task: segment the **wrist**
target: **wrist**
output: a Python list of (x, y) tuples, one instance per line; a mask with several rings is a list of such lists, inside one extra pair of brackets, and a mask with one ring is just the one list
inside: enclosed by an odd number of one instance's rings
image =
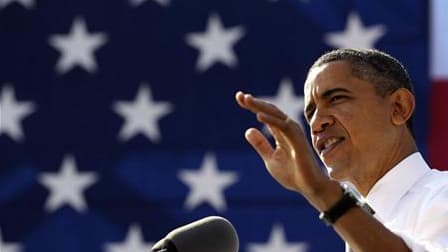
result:
[(355, 190), (346, 184), (341, 184), (340, 187), (342, 189), (343, 193), (342, 197), (333, 205), (329, 208), (325, 210), (320, 212), (319, 219), (323, 221), (328, 225), (333, 225), (337, 220), (348, 212), (352, 208), (358, 207), (366, 212), (371, 215), (375, 214), (374, 213), (373, 209), (360, 197), (359, 193), (355, 192)]
[(336, 202), (340, 200), (344, 193), (340, 184), (336, 181), (328, 179), (323, 185), (319, 187), (320, 189), (315, 191), (307, 196), (305, 196), (312, 205), (319, 211), (325, 211), (332, 207)]

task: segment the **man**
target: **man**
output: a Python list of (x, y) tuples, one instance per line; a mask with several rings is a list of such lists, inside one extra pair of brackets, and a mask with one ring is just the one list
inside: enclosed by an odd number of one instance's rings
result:
[[(310, 127), (312, 145), (327, 169), (330, 178), (321, 170), (316, 162), (302, 129), (275, 106), (242, 92), (237, 92), (236, 99), (240, 106), (255, 113), (259, 121), (267, 125), (276, 141), (275, 149), (257, 129), (251, 128), (246, 131), (245, 137), (262, 158), (270, 174), (285, 188), (299, 192), (321, 213), (320, 218), (330, 224), (353, 251), (448, 251), (448, 173), (431, 170), (418, 152), (412, 132), (411, 118), (415, 107), (415, 101), (411, 81), (406, 71), (398, 61), (387, 54), (374, 50), (339, 49), (321, 56), (310, 68), (305, 85), (305, 116)], [(350, 182), (365, 198), (375, 213), (356, 199), (346, 187), (340, 186), (342, 181)]]

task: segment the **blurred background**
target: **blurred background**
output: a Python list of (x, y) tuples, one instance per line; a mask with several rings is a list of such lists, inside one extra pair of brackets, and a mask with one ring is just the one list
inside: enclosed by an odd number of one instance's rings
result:
[(444, 154), (448, 123), (448, 70), (447, 1), (405, 0), (206, 0), (0, 0), (0, 252), (36, 251), (43, 252), (128, 252), (149, 251), (151, 245), (175, 227), (209, 215), (219, 215), (228, 218), (238, 230), (241, 252), (298, 252), (343, 251), (343, 243), (332, 230), (318, 220), (318, 214), (301, 196), (283, 189), (269, 176), (257, 155), (244, 140), (244, 130), (249, 127), (261, 127), (251, 114), (239, 108), (234, 101), (235, 91), (244, 90), (275, 103), (309, 130), (303, 121), (303, 85), (309, 65), (325, 51), (343, 47), (376, 48), (391, 54), (406, 66), (413, 80), (417, 95), (415, 122), (416, 139), (420, 150), (434, 168), (448, 169), (448, 157)]

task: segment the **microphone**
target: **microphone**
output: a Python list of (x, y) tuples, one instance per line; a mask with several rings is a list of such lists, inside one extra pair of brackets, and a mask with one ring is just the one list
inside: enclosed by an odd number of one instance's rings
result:
[(210, 216), (180, 227), (167, 234), (166, 237), (161, 240), (154, 245), (151, 250), (153, 252), (230, 252), (238, 252), (239, 244), (238, 236), (234, 227), (227, 219), (217, 216)]

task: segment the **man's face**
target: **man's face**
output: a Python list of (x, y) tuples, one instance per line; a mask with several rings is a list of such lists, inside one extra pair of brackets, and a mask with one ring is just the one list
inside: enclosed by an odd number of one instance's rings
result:
[(369, 174), (369, 169), (373, 169), (375, 161), (384, 159), (388, 139), (391, 133), (390, 106), (387, 96), (383, 98), (376, 93), (373, 84), (353, 76), (350, 63), (343, 61), (334, 61), (313, 69), (310, 73), (305, 84), (305, 115), (310, 126), (313, 147), (327, 168), (330, 176), (338, 180), (350, 180), (364, 178), (365, 174)]

